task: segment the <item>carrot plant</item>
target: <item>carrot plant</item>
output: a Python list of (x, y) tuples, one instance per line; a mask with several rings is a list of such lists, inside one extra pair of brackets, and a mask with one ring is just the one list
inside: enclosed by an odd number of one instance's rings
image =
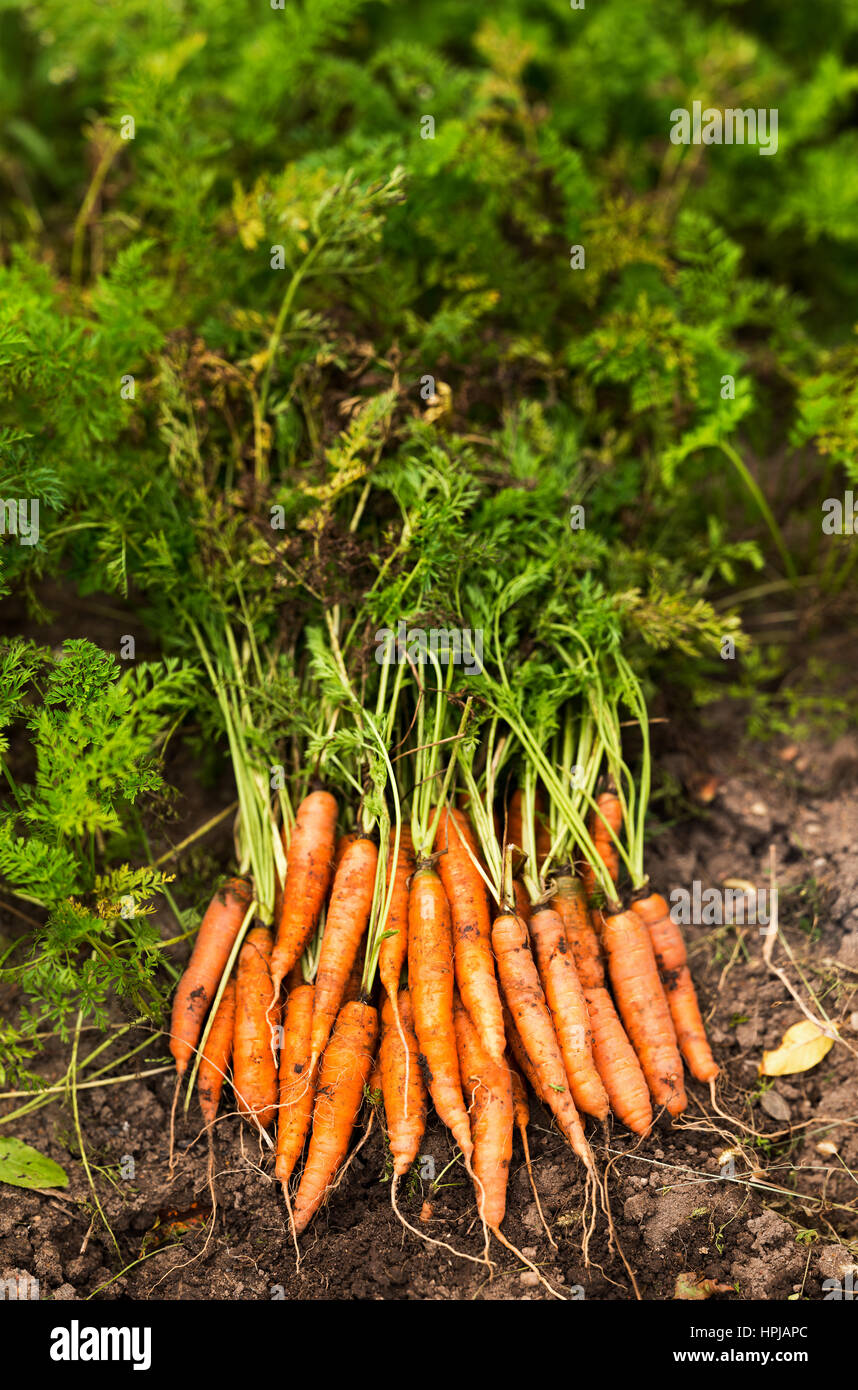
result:
[(3, 947), (3, 981), (16, 986), (23, 1001), (15, 1028), (22, 1043), (50, 1026), (66, 1035), (70, 1017), (81, 1010), (100, 1026), (106, 1022), (110, 995), (116, 993), (134, 1013), (158, 1017), (164, 999), (161, 936), (151, 919), (159, 896), (172, 877), (144, 862), (130, 863), (126, 856), (147, 853), (134, 816), (167, 792), (161, 766), (166, 743), (189, 706), (195, 682), (193, 671), (174, 662), (140, 663), (121, 672), (116, 657), (81, 639), (68, 640), (56, 654), (15, 638), (0, 643), (0, 753), (4, 783), (0, 800), (0, 875), (14, 930)]

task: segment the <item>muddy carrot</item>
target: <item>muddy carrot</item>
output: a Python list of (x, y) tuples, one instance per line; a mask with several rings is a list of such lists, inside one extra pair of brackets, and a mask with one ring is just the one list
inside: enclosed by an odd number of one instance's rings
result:
[(309, 793), (300, 804), (288, 848), (286, 877), (282, 898), (282, 907), (271, 964), (274, 995), (277, 999), (282, 981), (302, 954), (314, 931), (331, 881), (334, 854), (337, 812), (337, 802), (329, 792), (319, 790)]
[(542, 1094), (575, 1152), (590, 1171), (594, 1169), (593, 1160), (568, 1083), (563, 1058), (528, 941), (526, 924), (515, 913), (503, 912), (493, 922), (492, 939), (502, 990), (520, 1038), (540, 1083)]
[(670, 1012), (660, 979), (652, 945), (646, 926), (638, 914), (629, 910), (604, 916), (601, 939), (607, 960), (611, 984), (621, 1018), (639, 1060), (651, 1092), (657, 1104), (666, 1108), (674, 1116), (683, 1112), (687, 1104), (683, 1081), (683, 1071)]
[(526, 1132), (530, 1117), (530, 1113), (526, 1087), (524, 1079), (512, 1055), (508, 1052), (505, 1058), (505, 1062), (510, 1074), (512, 1090), (514, 1119), (516, 1126), (520, 1131), (526, 1142)]
[(427, 1095), (418, 1060), (418, 1046), (413, 1026), (413, 1015), (409, 990), (401, 990), (397, 1001), (399, 1019), (410, 1054), (408, 1069), (392, 1001), (385, 997), (382, 1009), (382, 1033), (379, 1057), (381, 1074), (381, 1085), (390, 1149), (394, 1164), (394, 1176), (399, 1177), (407, 1173), (417, 1158), (426, 1123)]
[(525, 887), (521, 879), (517, 878), (513, 880), (513, 888), (514, 892), (516, 913), (520, 916), (525, 923), (529, 922), (531, 911), (531, 904), (529, 896)]
[(463, 1154), (470, 1161), (472, 1146), (468, 1116), (463, 1101), (453, 1018), (453, 998), (454, 984), (452, 927), (450, 909), (441, 879), (432, 867), (421, 865), (412, 878), (409, 906), (408, 974), (415, 1029), (420, 1051), (420, 1063), (438, 1115), (451, 1131)]
[(472, 1164), (479, 1216), (491, 1230), (497, 1231), (504, 1219), (514, 1126), (512, 1085), (507, 1065), (493, 1062), (484, 1048), (474, 1024), (460, 999), (454, 1000), (454, 1022), (461, 1076), (470, 1111), (473, 1146)]
[(363, 961), (359, 951), (349, 974), (343, 996), (342, 1002), (354, 1002), (360, 998), (363, 966)]
[(360, 944), (368, 925), (373, 898), (378, 851), (375, 842), (367, 836), (360, 834), (354, 836), (346, 848), (336, 871), (327, 912), (315, 982), (314, 1008), (311, 1044), (311, 1067), (315, 1065), (323, 1051), (342, 1003), (349, 975), (357, 958)]
[(266, 927), (256, 927), (249, 932), (239, 952), (236, 985), (236, 1005), (233, 1047), (233, 1086), (239, 1111), (256, 1119), (263, 1128), (268, 1128), (275, 1117), (277, 1102), (277, 1072), (272, 1047), (272, 1029), (277, 1023), (277, 1010), (274, 1005), (270, 966), (272, 951), (272, 934)]
[(509, 1049), (517, 1065), (526, 1078), (538, 1100), (548, 1107), (548, 1102), (544, 1094), (541, 1082), (525, 1049), (508, 1006), (504, 1002), (503, 1009), (506, 1035)]
[(594, 1061), (605, 1088), (613, 1112), (626, 1127), (639, 1134), (645, 1134), (651, 1126), (653, 1117), (649, 1089), (636, 1054), (619, 1018), (608, 990), (604, 987), (593, 987), (584, 991), (592, 1033)]
[(567, 940), (571, 946), (578, 976), (584, 989), (605, 986), (605, 977), (597, 931), (592, 921), (583, 882), (569, 874), (558, 874), (553, 881), (556, 891), (552, 904), (563, 920)]
[(503, 1060), (505, 1041), (501, 1003), (495, 973), (491, 941), (491, 921), (485, 884), (470, 854), (476, 854), (476, 843), (463, 811), (443, 809), (440, 818), (435, 847), (440, 854), (438, 869), (450, 905), (453, 933), (455, 978), (464, 1004), (490, 1057), (499, 1065)]
[(373, 1066), (367, 1086), (373, 1104), (379, 1103), (379, 1098), (383, 1102), (382, 1077), (380, 1057), (376, 1055)]
[(633, 1048), (626, 1034), (607, 989), (604, 967), (594, 919), (587, 906), (584, 887), (581, 881), (568, 875), (559, 875), (555, 880), (556, 893), (551, 903), (562, 917), (584, 992), (592, 1036), (593, 1057), (613, 1111), (625, 1126), (640, 1134), (646, 1133), (652, 1122), (652, 1111), (648, 1086)]
[[(619, 872), (619, 854), (609, 832), (613, 830), (615, 834), (619, 834), (623, 821), (622, 803), (613, 791), (605, 791), (596, 798), (597, 811), (592, 812), (589, 822), (590, 834), (597, 852), (605, 865), (613, 883), (617, 883)], [(592, 899), (597, 890), (597, 881), (591, 865), (587, 862), (582, 869), (582, 877), (588, 901)]]
[(207, 1126), (211, 1126), (216, 1118), (227, 1068), (232, 1054), (235, 1013), (235, 980), (230, 978), (227, 982), (213, 1021), (201, 1060), (197, 1078), (197, 1088), (200, 1107)]
[(561, 915), (549, 904), (533, 907), (529, 925), (539, 974), (554, 1024), (574, 1102), (577, 1108), (601, 1120), (607, 1119), (609, 1107), (608, 1098), (593, 1058), (592, 1037), (586, 1002), (577, 973)]
[(221, 977), (252, 898), (251, 886), (246, 879), (234, 878), (227, 881), (215, 895), (204, 915), (188, 965), (178, 985), (173, 1003), (170, 1038), (170, 1050), (175, 1060), (179, 1078), (183, 1076), (197, 1046), (209, 1007), (216, 993)]
[(287, 1182), (299, 1159), (309, 1130), (315, 1094), (314, 1077), (309, 1068), (314, 986), (304, 984), (290, 991), (285, 1007), (282, 1043), (279, 1066), (279, 1101), (275, 1177), (279, 1182)]
[(667, 903), (661, 895), (652, 892), (646, 898), (634, 900), (632, 908), (647, 926), (673, 1021), (680, 1049), (693, 1076), (699, 1081), (708, 1082), (718, 1075), (719, 1069), (711, 1053), (694, 986), (688, 966), (685, 947), (679, 927), (671, 918)]
[(292, 1211), (296, 1233), (303, 1232), (326, 1199), (336, 1174), (346, 1156), (353, 1128), (362, 1104), (364, 1089), (371, 1074), (378, 1027), (377, 1011), (369, 1004), (351, 1001), (341, 1008), (329, 1043), (323, 1056), (313, 1114), (313, 1125), (308, 1153)]
[(399, 852), (395, 867), (392, 862), (396, 833), (391, 831), (390, 848), (387, 866), (387, 886), (389, 891), (391, 874), (394, 874), (394, 887), (383, 940), (380, 945), (378, 967), (380, 980), (396, 1012), (401, 975), (407, 957), (409, 880), (414, 868), (414, 857), (410, 830), (403, 824), (400, 828)]

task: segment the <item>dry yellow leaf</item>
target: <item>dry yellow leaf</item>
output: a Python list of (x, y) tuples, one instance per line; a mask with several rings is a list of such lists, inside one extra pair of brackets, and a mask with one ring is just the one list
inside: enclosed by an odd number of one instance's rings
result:
[(451, 387), (443, 381), (438, 381), (435, 388), (435, 394), (429, 398), (423, 416), (424, 421), (431, 424), (452, 411), (453, 397)]
[(704, 1300), (715, 1293), (735, 1292), (734, 1286), (720, 1283), (715, 1280), (691, 1271), (686, 1271), (676, 1275), (674, 1299), (688, 1301)]
[(764, 1053), (759, 1074), (773, 1077), (803, 1072), (818, 1064), (827, 1054), (833, 1045), (834, 1036), (822, 1030), (808, 1018), (789, 1027), (784, 1034), (781, 1044), (777, 1049)]

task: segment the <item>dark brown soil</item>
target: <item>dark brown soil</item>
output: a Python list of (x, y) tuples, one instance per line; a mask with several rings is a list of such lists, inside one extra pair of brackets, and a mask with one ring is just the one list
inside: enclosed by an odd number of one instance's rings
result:
[[(701, 1275), (728, 1287), (717, 1299), (824, 1299), (823, 1283), (858, 1268), (858, 874), (858, 739), (847, 735), (833, 745), (739, 750), (730, 744), (736, 711), (725, 711), (723, 727), (716, 716), (705, 742), (709, 761), (668, 731), (657, 761), (674, 792), (655, 801), (650, 872), (661, 890), (742, 880), (767, 888), (769, 845), (776, 845), (783, 934), (794, 961), (778, 941), (773, 956), (809, 1008), (824, 1007), (844, 1039), (812, 1070), (761, 1084), (758, 1069), (763, 1050), (773, 1048), (802, 1011), (764, 961), (759, 926), (686, 926), (690, 960), (721, 1073), (714, 1111), (707, 1089), (691, 1083), (688, 1113), (674, 1124), (665, 1119), (641, 1142), (620, 1128), (590, 1135), (609, 1197), (614, 1239), (604, 1210), (598, 1211), (588, 1267), (582, 1256), (583, 1172), (539, 1105), (533, 1104), (530, 1132), (536, 1184), (557, 1248), (552, 1249), (542, 1229), (517, 1143), (510, 1183), (505, 1233), (565, 1298), (618, 1299), (672, 1300), (679, 1274)], [(94, 1208), (69, 1105), (59, 1100), (5, 1128), (65, 1165), (71, 1181), (62, 1197), (0, 1189), (0, 1279), (37, 1278), (41, 1298), (226, 1299), (550, 1299), (534, 1273), (497, 1245), (493, 1251), (494, 1275), (406, 1232), (392, 1211), (378, 1121), (303, 1241), (298, 1268), (282, 1199), (271, 1176), (272, 1160), (233, 1114), (220, 1117), (216, 1142), (217, 1216), (208, 1241), (206, 1149), (196, 1118), (178, 1124), (176, 1177), (167, 1173), (172, 1074), (167, 1068), (157, 1076), (79, 1092), (81, 1128), (100, 1203), (117, 1241), (114, 1246)], [(427, 1177), (399, 1193), (408, 1221), (476, 1257), (483, 1247), (472, 1189), (442, 1127), (432, 1118), (422, 1148), (421, 1171), (443, 1174), (435, 1191)], [(174, 843), (229, 800), (228, 777), (219, 801), (199, 791), (191, 767), (170, 770), (187, 792), (171, 836)], [(142, 1072), (169, 1061), (164, 1040), (156, 1036), (135, 1061)], [(224, 825), (205, 843), (213, 861), (227, 867), (230, 833)], [(68, 1051), (56, 1044), (39, 1062), (46, 1079), (62, 1075)], [(427, 1199), (433, 1212), (425, 1226), (418, 1217)]]

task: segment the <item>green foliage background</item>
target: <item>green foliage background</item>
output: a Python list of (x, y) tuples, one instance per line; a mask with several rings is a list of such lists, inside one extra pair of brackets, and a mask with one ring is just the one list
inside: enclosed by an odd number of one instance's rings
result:
[[(436, 0), (394, 5), (358, 0), (235, 0), (0, 0), (0, 496), (40, 499), (40, 545), (0, 547), (0, 597), (43, 618), (41, 579), (57, 575), (84, 594), (108, 588), (135, 600), (164, 651), (197, 660), (189, 620), (205, 628), (241, 607), (263, 641), (287, 641), (297, 593), (324, 608), (367, 590), (366, 623), (395, 618), (413, 571), (389, 566), (401, 514), (415, 516), (411, 559), (436, 611), (476, 626), (481, 598), (468, 576), (488, 575), (487, 591), (559, 554), (567, 571), (557, 601), (585, 615), (607, 593), (641, 650), (675, 648), (684, 656), (670, 678), (698, 687), (719, 668), (719, 636), (735, 629), (730, 596), (743, 584), (809, 581), (822, 593), (848, 593), (855, 553), (849, 537), (819, 537), (818, 500), (858, 480), (858, 358), (854, 330), (858, 269), (858, 1), (823, 0), (811, 7), (762, 3), (606, 0), (575, 10), (564, 0)], [(669, 113), (698, 99), (704, 106), (778, 108), (779, 152), (765, 159), (754, 146), (673, 146)], [(305, 716), (283, 671), (257, 728)], [(777, 652), (757, 651), (738, 690), (778, 677)], [(771, 460), (785, 460), (805, 478), (794, 517)], [(360, 543), (348, 525), (366, 479), (374, 483)], [(4, 821), (5, 853), (21, 853), (16, 809)], [(587, 530), (569, 530), (570, 506), (586, 506)], [(216, 717), (201, 693), (197, 712), (205, 730)], [(763, 732), (771, 710), (756, 703), (754, 732)], [(154, 681), (169, 706), (171, 669)], [(569, 266), (572, 247), (584, 247), (586, 269)], [(136, 710), (145, 694), (123, 686)]]
[[(728, 583), (760, 556), (727, 522), (747, 493), (719, 446), (732, 438), (763, 458), (789, 435), (796, 447), (817, 446), (850, 473), (856, 433), (854, 338), (858, 180), (854, 129), (858, 6), (832, 0), (811, 10), (750, 4), (612, 1), (573, 11), (565, 1), (388, 5), (348, 0), (248, 4), (51, 1), (25, 5), (0, 6), (0, 182), (3, 186), (0, 351), (4, 488), (40, 496), (47, 511), (37, 555), (3, 547), (9, 583), (60, 562), (84, 585), (126, 586), (149, 536), (175, 517), (174, 484), (249, 508), (278, 498), (295, 511), (295, 481), (315, 472), (353, 403), (394, 391), (391, 420), (427, 413), (418, 388), (427, 374), (451, 389), (437, 432), (488, 436), (497, 443), (485, 463), (530, 484), (550, 460), (603, 536), (622, 535), (687, 567), (689, 583), (715, 576)], [(779, 153), (764, 159), (754, 147), (680, 147), (669, 144), (670, 110), (693, 102), (779, 109)], [(569, 269), (571, 245), (586, 247), (586, 272)], [(181, 528), (172, 528), (172, 554), (193, 545)], [(735, 375), (736, 400), (721, 400), (721, 378)], [(128, 373), (136, 378), (134, 402), (119, 394)], [(285, 269), (271, 270), (271, 247), (283, 247)], [(434, 139), (420, 138), (425, 115), (435, 120)]]

